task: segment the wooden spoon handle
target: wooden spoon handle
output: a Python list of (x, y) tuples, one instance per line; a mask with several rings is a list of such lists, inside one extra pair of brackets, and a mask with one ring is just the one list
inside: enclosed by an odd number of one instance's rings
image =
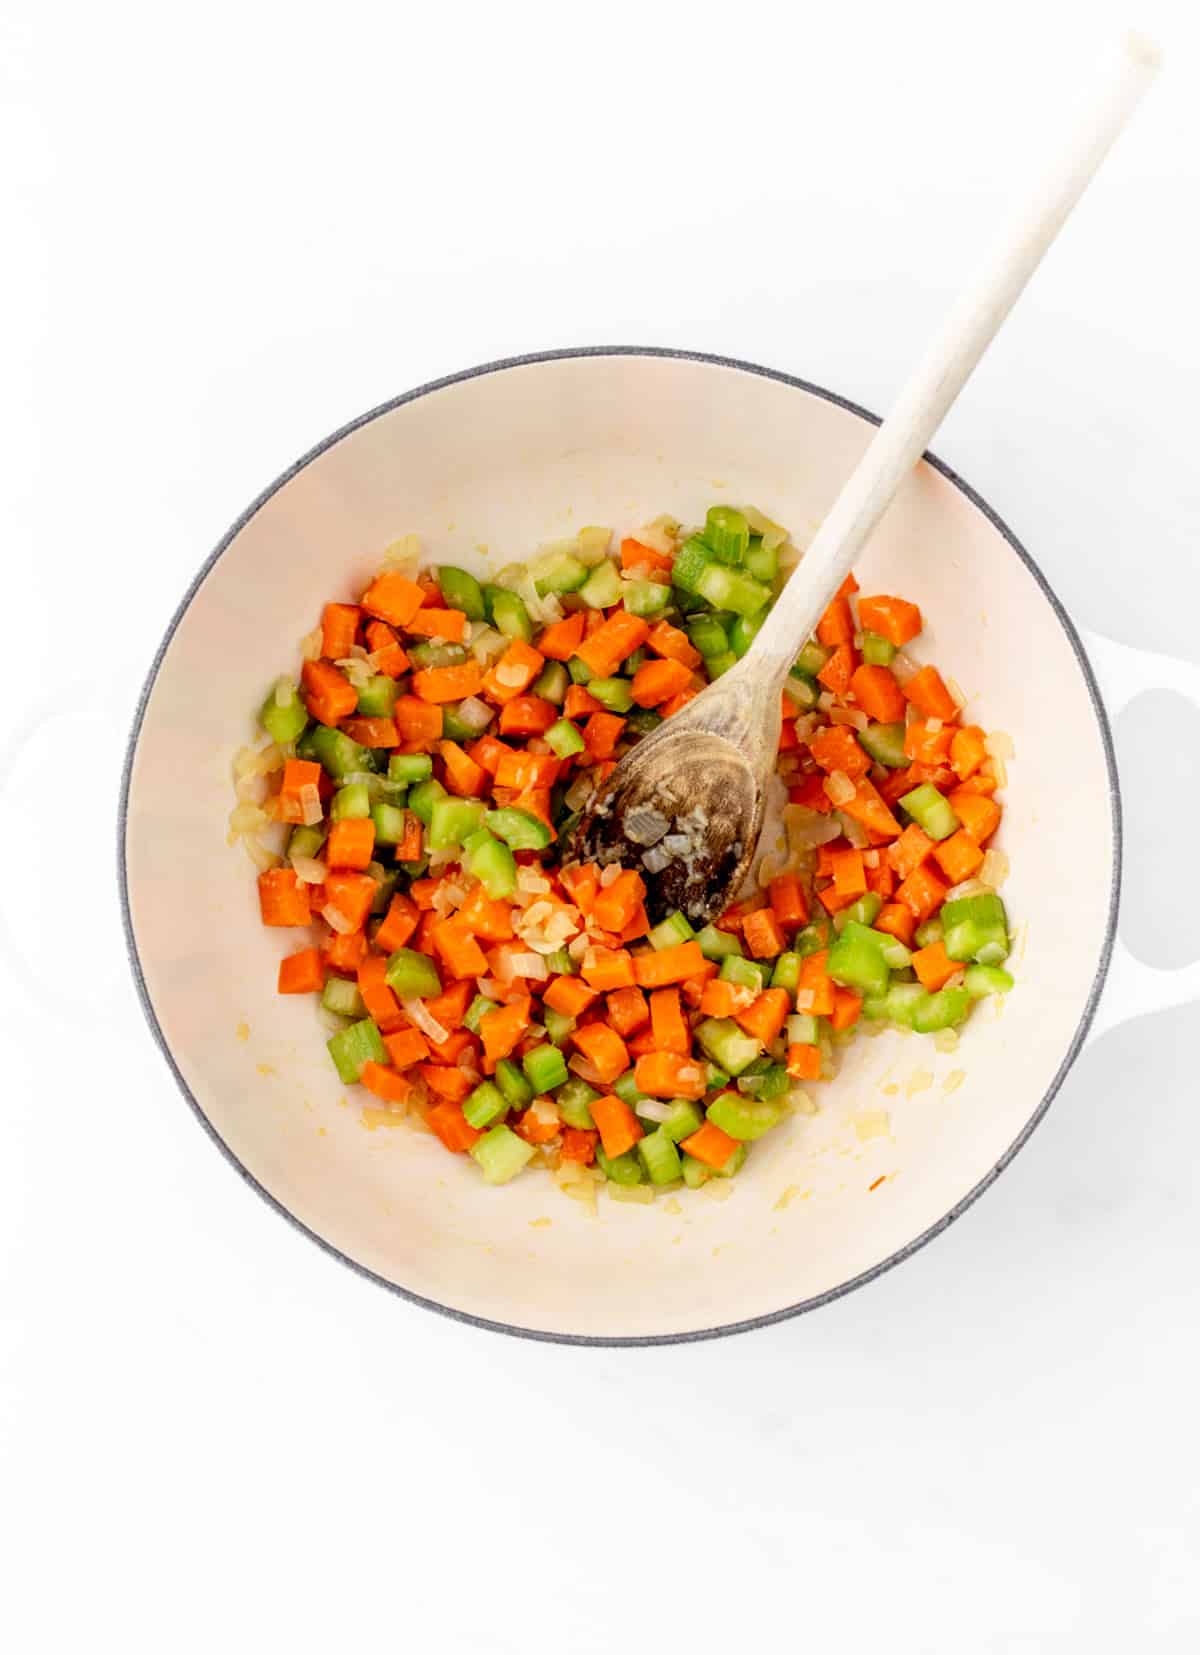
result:
[(782, 679), (892, 499), (917, 461), (1157, 72), (1160, 57), (1154, 44), (1131, 35), (1073, 126), (1067, 144), (1032, 195), (1024, 199), (1018, 213), (952, 311), (843, 488), (742, 664), (741, 676), (768, 673)]

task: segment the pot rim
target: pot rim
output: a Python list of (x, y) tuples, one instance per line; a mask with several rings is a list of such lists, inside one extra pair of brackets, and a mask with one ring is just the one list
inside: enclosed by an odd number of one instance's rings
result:
[(656, 346), (600, 345), (548, 350), (499, 359), (455, 372), (400, 394), (354, 418), (316, 444), (268, 485), (232, 524), (203, 563), (174, 612), (153, 659), (136, 704), (122, 768), (117, 824), (118, 886), (126, 950), (138, 997), (154, 1040), (199, 1123), (244, 1181), (292, 1226), (353, 1271), (414, 1304), (464, 1324), (533, 1341), (580, 1346), (619, 1347), (655, 1346), (706, 1341), (773, 1325), (818, 1308), (870, 1283), (913, 1255), (952, 1225), (1004, 1171), (1042, 1120), (1084, 1044), (1104, 986), (1116, 938), (1123, 858), (1122, 803), (1110, 723), (1088, 657), (1072, 620), (1035, 560), (999, 515), (947, 464), (928, 451), (922, 458), (956, 488), (991, 523), (1030, 572), (1065, 633), (1083, 677), (1099, 729), (1107, 769), (1113, 843), (1113, 865), (1105, 933), (1094, 978), (1077, 1027), (1055, 1075), (1025, 1125), (988, 1172), (948, 1212), (887, 1258), (824, 1292), (758, 1316), (691, 1331), (633, 1335), (593, 1335), (537, 1329), (478, 1316), (415, 1293), (362, 1264), (308, 1226), (262, 1185), (216, 1130), (183, 1077), (157, 1017), (141, 965), (130, 907), (127, 861), (127, 821), (133, 765), (145, 715), (163, 660), (177, 629), (206, 578), (235, 539), (260, 509), (302, 470), (344, 438), (399, 407), (450, 386), (486, 375), (549, 362), (592, 357), (643, 357), (700, 362), (766, 378), (813, 395), (878, 427), (881, 418), (850, 399), (780, 370), (714, 353)]

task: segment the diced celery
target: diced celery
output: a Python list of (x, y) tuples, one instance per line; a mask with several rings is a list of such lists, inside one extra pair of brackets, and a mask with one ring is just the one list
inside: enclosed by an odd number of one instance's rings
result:
[(651, 1183), (658, 1185), (670, 1184), (682, 1177), (680, 1158), (674, 1140), (661, 1128), (643, 1136), (636, 1145), (636, 1149)]
[(461, 743), (476, 740), (493, 720), (494, 712), (483, 702), (474, 696), (456, 705), (448, 704), (443, 707), (443, 735), (446, 739)]
[(707, 1118), (729, 1136), (741, 1141), (754, 1141), (776, 1126), (784, 1116), (785, 1110), (779, 1102), (752, 1099), (730, 1092), (723, 1092), (708, 1105)]
[(1003, 902), (994, 892), (982, 892), (976, 895), (945, 903), (940, 913), (944, 934), (944, 945), (949, 958), (959, 961), (973, 961), (978, 964), (992, 966), (1000, 965), (1007, 957), (1009, 950), (1007, 917)]
[(556, 1011), (553, 1007), (542, 1007), (541, 1019), (552, 1043), (558, 1047), (562, 1047), (576, 1026), (576, 1018)]
[(706, 1091), (715, 1091), (728, 1084), (731, 1078), (729, 1073), (713, 1062), (707, 1061), (705, 1065), (706, 1075)]
[(649, 619), (660, 616), (671, 606), (671, 589), (669, 585), (647, 580), (622, 582), (624, 607), (630, 614)]
[(477, 994), (470, 1003), (463, 1018), (463, 1024), (471, 1034), (479, 1034), (479, 1026), (483, 1016), (496, 1009), (496, 1002), (481, 994)]
[(708, 509), (703, 537), (705, 543), (711, 550), (715, 558), (724, 564), (740, 566), (744, 561), (748, 549), (750, 534), (749, 524), (743, 514), (735, 508), (718, 504)]
[(487, 829), (514, 850), (539, 850), (548, 846), (553, 836), (552, 832), (540, 818), (525, 810), (511, 805), (499, 809), (487, 811), (485, 819)]
[(310, 742), (313, 755), (323, 766), (332, 778), (339, 781), (349, 774), (375, 771), (380, 767), (373, 750), (365, 748), (341, 731), (324, 725), (315, 725), (305, 736)]
[(378, 674), (370, 677), (358, 690), (358, 714), (363, 716), (390, 717), (393, 713), (398, 692), (396, 680), (386, 675)]
[(723, 931), (708, 923), (696, 936), (704, 958), (711, 960), (722, 960), (728, 956), (739, 956), (743, 953), (740, 939), (733, 933)]
[(686, 1186), (690, 1189), (697, 1189), (707, 1182), (713, 1176), (710, 1168), (685, 1152), (682, 1156), (682, 1175)]
[(534, 1095), (534, 1090), (517, 1064), (506, 1057), (496, 1064), (495, 1081), (509, 1104), (514, 1107), (522, 1107), (531, 1101)]
[(771, 584), (776, 578), (779, 572), (779, 552), (777, 546), (767, 551), (760, 536), (751, 536), (749, 542), (745, 558), (745, 566), (747, 573), (765, 584)]
[(791, 1082), (785, 1065), (773, 1063), (766, 1059), (760, 1059), (737, 1079), (736, 1086), (739, 1093), (751, 1096), (765, 1102), (784, 1096), (790, 1090)]
[(794, 994), (799, 985), (801, 958), (796, 952), (785, 952), (776, 959), (769, 986), (783, 988)]
[(462, 645), (439, 639), (429, 639), (415, 645), (409, 645), (407, 652), (413, 665), (419, 669), (436, 668), (462, 664), (467, 658), (467, 651)]
[(568, 675), (573, 683), (583, 685), (589, 685), (594, 675), (592, 671), (580, 657), (572, 656), (567, 663)]
[[(881, 910), (882, 900), (878, 894), (869, 890), (834, 918), (835, 928), (844, 929), (845, 924), (853, 921), (864, 926), (871, 926)], [(842, 920), (842, 927), (837, 926), (838, 919)]]
[(712, 1177), (727, 1178), (734, 1176), (744, 1164), (749, 1151), (748, 1142), (740, 1142), (721, 1168), (711, 1169)]
[(375, 881), (376, 890), (371, 906), (371, 914), (378, 915), (384, 913), (399, 882), (400, 871), (397, 867), (387, 868), (375, 860), (368, 865), (367, 874)]
[(818, 1042), (818, 1021), (813, 1013), (794, 1013), (787, 1018), (787, 1036), (789, 1044), (814, 1045)]
[(577, 558), (565, 552), (552, 552), (534, 560), (529, 566), (528, 571), (539, 596), (577, 591), (583, 586), (588, 577), (588, 567)]
[(353, 980), (336, 976), (330, 976), (325, 983), (321, 999), (322, 1007), (336, 1015), (352, 1018), (361, 1018), (365, 1016), (366, 1008), (357, 985)]
[(756, 994), (761, 993), (767, 986), (771, 974), (769, 965), (740, 956), (730, 955), (723, 959), (719, 975), (721, 980), (751, 989)]
[(924, 783), (902, 796), (899, 801), (901, 808), (935, 841), (943, 841), (959, 829), (959, 820), (949, 802), (941, 792), (930, 783)]
[(385, 974), (386, 981), (400, 998), (429, 998), (440, 994), (442, 986), (437, 968), (429, 956), (406, 948), (400, 948), (390, 955)]
[(561, 704), (565, 696), (569, 680), (565, 665), (559, 661), (547, 661), (541, 672), (532, 684), (530, 693), (557, 704)]
[(802, 959), (828, 947), (830, 939), (828, 929), (824, 922), (810, 924), (804, 928), (793, 938), (793, 949)]
[(325, 837), (324, 829), (319, 826), (296, 826), (290, 833), (287, 844), (287, 855), (290, 861), (300, 857), (317, 858)]
[(527, 609), (519, 594), (498, 587), (492, 599), (492, 624), (505, 637), (531, 641), (534, 629)]
[(294, 742), (301, 736), (308, 722), (307, 710), (294, 681), (280, 679), (268, 694), (260, 710), (259, 721), (265, 731), (279, 745)]
[(1000, 967), (981, 965), (972, 965), (967, 969), (964, 979), (964, 986), (971, 998), (981, 998), (996, 994), (1007, 994), (1015, 986), (1012, 974)]
[(432, 757), (424, 754), (393, 754), (389, 761), (387, 774), (390, 780), (406, 785), (416, 784), (428, 779), (432, 773)]
[(709, 548), (699, 536), (693, 536), (680, 547), (675, 557), (671, 573), (673, 586), (686, 593), (699, 594), (699, 583), (705, 572), (713, 564), (713, 556)]
[(412, 787), (409, 792), (408, 806), (427, 829), (431, 825), (433, 810), (437, 803), (449, 797), (445, 788), (434, 778), (430, 777)]
[(677, 1099), (672, 1101), (672, 1113), (661, 1125), (661, 1129), (677, 1144), (700, 1128), (703, 1123), (702, 1111), (692, 1100)]
[(730, 631), (730, 647), (734, 655), (739, 658), (747, 653), (753, 641), (766, 619), (766, 610), (752, 617), (738, 616)]
[(640, 646), (624, 659), (622, 666), (622, 673), (628, 677), (632, 677), (640, 666), (649, 658), (645, 646)]
[(892, 934), (873, 930), (872, 935), (877, 938), (880, 952), (889, 970), (904, 970), (911, 964), (912, 954), (908, 947)]
[(915, 1011), (927, 996), (927, 991), (918, 983), (896, 983), (889, 987), (884, 998), (888, 1018), (894, 1023), (911, 1028)]
[(877, 934), (861, 924), (850, 922), (830, 948), (826, 968), (829, 976), (836, 982), (866, 997), (882, 995), (888, 990), (889, 969), (883, 957)]
[(919, 1033), (930, 1033), (957, 1026), (965, 1021), (972, 1004), (972, 998), (965, 987), (947, 988), (927, 996), (925, 1000), (915, 1003), (912, 1014), (912, 1028)]
[(478, 581), (468, 572), (455, 566), (441, 565), (437, 571), (437, 579), (447, 606), (462, 611), (470, 621), (481, 621), (485, 619), (485, 606), (482, 590)]
[(911, 763), (904, 749), (905, 727), (904, 722), (888, 723), (871, 723), (866, 730), (858, 732), (858, 742), (873, 760), (890, 768), (902, 768)]
[(696, 589), (714, 608), (731, 610), (740, 616), (753, 616), (769, 603), (772, 595), (769, 587), (724, 564), (712, 563), (700, 574)]
[(429, 826), (428, 846), (431, 851), (450, 849), (463, 845), (483, 824), (486, 808), (482, 801), (448, 796), (437, 800), (432, 808)]
[(511, 849), (490, 833), (485, 827), (469, 836), (464, 843), (464, 864), (467, 871), (482, 882), (490, 898), (494, 900), (509, 897), (516, 888), (516, 863)]
[(609, 711), (620, 714), (628, 712), (633, 704), (632, 692), (629, 680), (621, 677), (609, 677), (607, 678), (592, 678), (587, 687), (590, 693)]
[(694, 939), (695, 933), (685, 916), (680, 911), (674, 911), (648, 932), (648, 939), (654, 949), (659, 950), (676, 946)]
[(819, 699), (820, 690), (815, 680), (799, 672), (793, 667), (784, 684), (784, 692), (793, 703), (803, 711), (809, 710), (816, 706)]
[(862, 652), (865, 664), (871, 665), (890, 666), (897, 652), (895, 645), (877, 633), (865, 631), (862, 640)]
[(565, 1083), (568, 1078), (568, 1071), (562, 1054), (554, 1045), (542, 1044), (527, 1053), (522, 1060), (522, 1067), (526, 1077), (534, 1089), (535, 1094), (548, 1092)]
[(559, 948), (549, 955), (545, 956), (547, 967), (551, 975), (576, 975), (580, 971), (576, 962), (564, 948)]
[(577, 1129), (593, 1130), (595, 1124), (590, 1111), (590, 1104), (601, 1094), (587, 1083), (576, 1077), (571, 1077), (566, 1083), (558, 1088), (555, 1094), (555, 1101), (566, 1124)]
[(833, 652), (814, 639), (810, 639), (802, 648), (796, 660), (795, 667), (808, 678), (816, 679)]
[(611, 1091), (632, 1107), (644, 1099), (637, 1086), (633, 1068), (622, 1074), (613, 1084)]
[(504, 1116), (509, 1108), (508, 1102), (493, 1081), (483, 1080), (469, 1095), (463, 1105), (463, 1113), (469, 1125), (482, 1131)]
[(494, 1126), (472, 1146), (470, 1153), (480, 1167), (486, 1183), (496, 1185), (506, 1183), (522, 1171), (534, 1154), (534, 1148), (501, 1123)]
[(628, 1151), (616, 1158), (611, 1158), (606, 1155), (601, 1144), (596, 1145), (596, 1163), (604, 1173), (607, 1179), (619, 1185), (631, 1186), (645, 1182), (645, 1175), (641, 1161), (633, 1151)]
[(594, 566), (579, 589), (579, 597), (589, 608), (600, 609), (614, 606), (622, 600), (622, 583), (615, 564), (608, 559)]
[(370, 815), (375, 827), (375, 844), (385, 846), (396, 846), (403, 840), (405, 833), (405, 810), (389, 803), (380, 802), (371, 806)]
[(331, 820), (364, 819), (370, 815), (370, 796), (367, 786), (362, 783), (353, 783), (338, 789), (331, 800), (329, 812)]
[(576, 726), (567, 719), (558, 719), (546, 732), (544, 738), (556, 757), (567, 758), (585, 750), (586, 744), (582, 735)]
[(662, 723), (662, 716), (651, 708), (633, 708), (628, 717), (626, 727), (627, 732), (640, 735), (648, 734)]
[(760, 1042), (746, 1033), (731, 1019), (717, 1019), (709, 1018), (700, 1023), (696, 1032), (702, 1051), (732, 1076), (740, 1074), (761, 1052)]
[(732, 669), (737, 663), (737, 656), (730, 650), (722, 654), (705, 658), (704, 664), (707, 675), (712, 680), (719, 678)]
[(930, 918), (917, 927), (914, 938), (917, 948), (924, 948), (942, 940), (944, 935), (942, 923), (939, 917)]
[(693, 646), (704, 657), (724, 654), (729, 651), (730, 645), (727, 633), (715, 615), (699, 615), (690, 622), (687, 629), (689, 638)]
[(350, 1025), (329, 1039), (327, 1047), (340, 1079), (346, 1084), (358, 1083), (363, 1065), (369, 1061), (387, 1064), (388, 1055), (378, 1028), (372, 1019), (365, 1018)]

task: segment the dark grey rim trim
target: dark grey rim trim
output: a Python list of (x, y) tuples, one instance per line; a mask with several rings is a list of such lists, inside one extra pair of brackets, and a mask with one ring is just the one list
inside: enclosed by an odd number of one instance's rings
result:
[(256, 1180), (215, 1130), (185, 1082), (160, 1027), (145, 982), (132, 925), (126, 863), (126, 824), (133, 762), (146, 708), (166, 651), (195, 594), (234, 538), (270, 498), (304, 467), (349, 434), (403, 404), (474, 377), (549, 361), (596, 356), (640, 356), (692, 360), (754, 374), (815, 395), (877, 426), (880, 418), (847, 399), (788, 374), (715, 354), (655, 347), (597, 346), (541, 352), (500, 360), (444, 377), (396, 397), (353, 420), (314, 447), (270, 485), (234, 523), (204, 563), (177, 608), (152, 663), (136, 707), (124, 763), (118, 814), (118, 880), (127, 952), (141, 1003), (153, 1036), (178, 1085), (204, 1129), (248, 1185), (292, 1225), (349, 1268), (415, 1304), (472, 1326), (537, 1341), (606, 1347), (662, 1345), (706, 1340), (769, 1326), (824, 1305), (872, 1281), (918, 1251), (957, 1220), (996, 1179), (1031, 1136), (1052, 1102), (1086, 1038), (1107, 974), (1116, 935), (1123, 851), (1122, 808), (1111, 729), (1091, 666), (1074, 625), (1040, 569), (1006, 524), (952, 468), (928, 452), (924, 457), (989, 520), (1028, 569), (1057, 616), (1079, 664), (1097, 720), (1108, 770), (1114, 853), (1109, 912), (1101, 955), (1085, 1008), (1062, 1063), (1028, 1123), (986, 1176), (939, 1221), (885, 1260), (825, 1293), (764, 1315), (703, 1330), (656, 1335), (602, 1336), (552, 1333), (478, 1317), (417, 1295), (359, 1264), (300, 1221)]

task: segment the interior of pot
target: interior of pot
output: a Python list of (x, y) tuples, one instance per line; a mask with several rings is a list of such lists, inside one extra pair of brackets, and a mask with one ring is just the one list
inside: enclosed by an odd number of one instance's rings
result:
[(251, 715), (275, 674), (296, 669), (298, 644), (329, 598), (356, 596), (389, 541), (419, 533), (430, 560), (493, 569), (592, 522), (626, 532), (664, 511), (694, 522), (714, 500), (755, 503), (805, 544), (872, 433), (862, 416), (811, 391), (731, 364), (641, 353), (540, 359), (462, 378), (402, 402), (331, 443), (267, 497), (229, 540), (183, 611), (150, 687), (130, 772), (125, 850), (131, 931), (152, 1012), (186, 1089), (239, 1163), (296, 1219), (351, 1260), (409, 1292), (473, 1317), (547, 1333), (608, 1338), (686, 1335), (773, 1314), (843, 1287), (913, 1244), (984, 1181), (1040, 1110), (1073, 1046), (1106, 945), (1114, 855), (1109, 769), (1101, 724), (1069, 636), (1038, 579), (987, 515), (937, 468), (919, 467), (857, 568), (864, 590), (899, 592), (922, 604), (927, 629), (913, 651), (959, 681), (976, 721), (1011, 735), (1015, 748), (999, 845), (1012, 860), (1004, 895), (1017, 931), (1015, 993), (978, 1010), (953, 1053), (896, 1032), (857, 1041), (835, 1082), (810, 1088), (820, 1112), (796, 1116), (757, 1147), (736, 1181), (635, 1206), (600, 1198), (595, 1216), (538, 1173), (496, 1190), (483, 1185), (473, 1163), (410, 1129), (368, 1128), (331, 1067), (310, 999), (276, 995), (276, 959), (298, 947), (297, 934), (260, 927), (252, 864), (225, 840), (233, 751), (255, 735)]

